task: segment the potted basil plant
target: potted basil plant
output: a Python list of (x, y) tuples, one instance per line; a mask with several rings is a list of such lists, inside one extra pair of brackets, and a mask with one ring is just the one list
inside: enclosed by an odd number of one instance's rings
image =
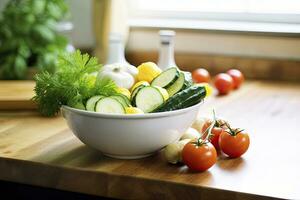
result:
[[(30, 74), (34, 71), (41, 71), (45, 70), (51, 73), (55, 71), (56, 65), (56, 58), (61, 51), (65, 51), (68, 43), (67, 37), (57, 31), (58, 29), (66, 31), (65, 30), (68, 25), (59, 23), (68, 17), (68, 7), (64, 0), (11, 0), (6, 5), (0, 16), (0, 79), (28, 79), (28, 74)], [(70, 27), (66, 29), (70, 31)]]

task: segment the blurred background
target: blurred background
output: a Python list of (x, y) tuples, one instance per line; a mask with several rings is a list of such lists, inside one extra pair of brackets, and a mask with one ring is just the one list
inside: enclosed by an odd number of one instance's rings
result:
[[(176, 63), (181, 69), (191, 71), (196, 68), (201, 67), (206, 68), (213, 74), (232, 68), (239, 68), (248, 78), (293, 81), (300, 81), (300, 1), (294, 0), (277, 1), (267, 0), (188, 0), (184, 1), (176, 0), (153, 1), (139, 0), (67, 0), (41, 1), (27, 0), (23, 2), (52, 2), (53, 4), (48, 12), (53, 14), (51, 23), (46, 20), (50, 28), (55, 23), (55, 32), (62, 34), (68, 39), (68, 51), (75, 47), (99, 57), (101, 63), (105, 63), (109, 55), (109, 33), (119, 33), (126, 48), (126, 60), (135, 66), (145, 61), (157, 61), (160, 45), (159, 30), (166, 29), (175, 31), (175, 57)], [(2, 79), (22, 79), (28, 77), (23, 75), (29, 69), (40, 67), (35, 65), (40, 65), (44, 69), (51, 69), (57, 53), (52, 47), (52, 42), (61, 39), (51, 39), (48, 29), (34, 28), (33, 33), (38, 29), (38, 35), (40, 34), (47, 39), (48, 43), (43, 43), (45, 38), (38, 42), (37, 37), (29, 31), (17, 30), (18, 26), (25, 23), (20, 18), (25, 13), (31, 12), (37, 18), (46, 12), (37, 13), (39, 8), (44, 5), (34, 5), (32, 10), (20, 11), (20, 17), (13, 18), (14, 13), (5, 7), (9, 4), (18, 0), (1, 0), (0, 5), (1, 12), (0, 41), (0, 68), (2, 72)], [(32, 37), (35, 44), (29, 42), (21, 47), (12, 45), (14, 40), (18, 41), (18, 32), (22, 32), (19, 38)], [(45, 51), (39, 47), (35, 48), (39, 50), (31, 50), (31, 47), (40, 45), (49, 48)], [(33, 19), (29, 29), (33, 28), (37, 20)], [(63, 49), (66, 45), (60, 42), (56, 45)], [(61, 8), (61, 13), (55, 12)], [(9, 10), (5, 16), (5, 10)], [(48, 18), (44, 16), (39, 19)]]

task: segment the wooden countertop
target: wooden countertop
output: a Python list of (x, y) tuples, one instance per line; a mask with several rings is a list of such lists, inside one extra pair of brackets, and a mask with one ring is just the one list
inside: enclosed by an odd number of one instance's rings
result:
[(35, 86), (35, 82), (31, 80), (0, 80), (0, 111), (3, 110), (18, 110), (22, 109), (31, 110), (36, 109), (36, 104), (30, 99), (34, 96), (34, 92), (33, 90)]
[(201, 173), (195, 173), (188, 170), (185, 166), (171, 165), (167, 164), (160, 153), (148, 158), (137, 160), (120, 160), (108, 158), (96, 151), (82, 144), (71, 132), (62, 117), (50, 118), (41, 117), (35, 111), (0, 112), (0, 179), (3, 180), (89, 194), (119, 198), (158, 199), (266, 199), (272, 197), (294, 199), (300, 199), (300, 150), (299, 146), (300, 138), (298, 124), (300, 120), (300, 85), (292, 84), (257, 82), (250, 82), (240, 89), (227, 96), (208, 99), (201, 109), (199, 115), (206, 117), (213, 107), (220, 116), (231, 121), (235, 125), (245, 128), (250, 132), (251, 144), (249, 150), (241, 159), (227, 159), (221, 156), (216, 165), (208, 171)]

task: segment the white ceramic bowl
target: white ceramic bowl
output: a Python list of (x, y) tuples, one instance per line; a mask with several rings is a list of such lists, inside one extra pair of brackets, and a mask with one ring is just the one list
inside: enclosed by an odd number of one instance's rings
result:
[(134, 159), (148, 156), (156, 152), (169, 144), (178, 140), (186, 129), (191, 126), (197, 115), (201, 102), (191, 107), (179, 110), (159, 113), (128, 115), (106, 114), (98, 113), (75, 109), (67, 106), (62, 106), (62, 113), (67, 122), (68, 125), (73, 132), (82, 142), (91, 147), (100, 151), (105, 155), (116, 158), (129, 159)]

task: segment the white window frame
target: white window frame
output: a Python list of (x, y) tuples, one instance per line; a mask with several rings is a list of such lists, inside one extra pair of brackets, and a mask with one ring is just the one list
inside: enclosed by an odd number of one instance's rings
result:
[(187, 12), (183, 11), (179, 12), (173, 11), (138, 10), (135, 3), (135, 0), (129, 0), (129, 24), (131, 27), (166, 28), (191, 29), (214, 30), (228, 31), (249, 32), (264, 32), (273, 33), (296, 34), (299, 36), (300, 32), (300, 14), (280, 14), (268, 13), (264, 14), (260, 13), (239, 13), (205, 12)]
[(190, 11), (188, 12), (182, 11), (178, 12), (174, 11), (158, 11), (142, 10), (138, 10), (136, 5), (135, 0), (129, 0), (130, 17), (150, 18), (171, 19), (185, 19), (204, 20), (208, 20), (231, 21), (235, 21), (258, 22), (262, 22), (283, 23), (287, 23), (300, 24), (300, 14), (287, 14), (265, 13), (238, 13), (231, 12), (233, 13), (225, 12), (194, 12)]

